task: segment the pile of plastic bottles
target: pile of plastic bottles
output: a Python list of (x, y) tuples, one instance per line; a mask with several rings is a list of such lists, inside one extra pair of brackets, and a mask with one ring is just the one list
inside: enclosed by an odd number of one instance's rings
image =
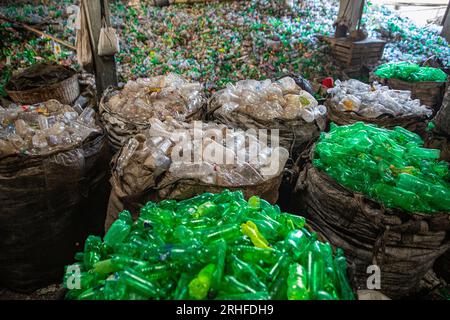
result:
[(385, 78), (389, 79), (391, 78), (403, 80), (409, 82), (422, 82), (426, 81), (439, 82), (443, 82), (447, 81), (448, 76), (445, 72), (440, 69), (429, 67), (421, 67), (415, 63), (405, 62), (401, 62), (397, 63), (392, 63), (384, 64), (380, 66), (376, 69), (374, 73), (381, 78)]
[(69, 147), (78, 144), (83, 141), (93, 132), (101, 132), (101, 130), (95, 123), (95, 111), (90, 107), (83, 109), (77, 105), (73, 108), (67, 105), (63, 105), (54, 99), (47, 102), (33, 105), (12, 106), (6, 109), (0, 107), (0, 156), (4, 156), (14, 154), (29, 154), (34, 155)]
[(308, 231), (303, 217), (280, 212), (279, 208), (254, 195), (246, 202), (241, 191), (233, 192), (226, 190), (219, 194), (206, 193), (183, 201), (165, 200), (158, 203), (149, 202), (141, 209), (139, 217), (134, 223), (128, 210), (121, 212), (104, 237), (90, 236), (86, 239), (84, 251), (76, 254), (76, 263), (67, 267), (63, 285), (72, 289), (68, 291), (67, 298), (74, 299), (267, 299), (353, 299), (354, 295), (347, 279), (346, 271), (347, 263), (342, 250), (337, 249), (335, 255), (330, 244), (319, 241), (315, 233)]
[(423, 141), (418, 135), (400, 127), (390, 130), (358, 122), (352, 125), (338, 126), (332, 124), (329, 132), (322, 134), (316, 146), (313, 163), (318, 169), (322, 170), (341, 184), (356, 191), (361, 192), (383, 203), (386, 207), (399, 208), (409, 212), (422, 212), (426, 213), (441, 212), (450, 212), (450, 179), (448, 163), (444, 161), (439, 161), (440, 151), (436, 149), (428, 149), (423, 147)]
[(215, 98), (221, 107), (221, 111), (225, 113), (236, 111), (248, 114), (256, 118), (263, 120), (270, 121), (275, 118), (284, 119), (294, 119), (299, 117), (303, 118), (306, 122), (311, 122), (320, 117), (326, 114), (326, 108), (318, 103), (313, 96), (299, 87), (291, 77), (285, 77), (274, 82), (268, 79), (263, 81), (251, 80), (242, 80), (233, 85), (232, 83), (227, 84), (226, 88), (216, 93)]
[(170, 72), (169, 74), (150, 78), (142, 78), (135, 81), (128, 81), (122, 90), (116, 92), (110, 97), (106, 103), (110, 110), (118, 114), (123, 118), (131, 122), (143, 123), (147, 123), (150, 118), (155, 117), (162, 119), (167, 116), (171, 116), (184, 121), (186, 116), (202, 107), (206, 100), (203, 94), (203, 88), (201, 84), (197, 82), (189, 82), (178, 75)]
[[(310, 80), (339, 74), (339, 70), (333, 65), (325, 45), (317, 40), (316, 35), (332, 35), (334, 31), (333, 23), (337, 16), (338, 4), (337, 0), (303, 1), (294, 1), (292, 6), (286, 6), (286, 0), (253, 0), (249, 1), (227, 1), (180, 5), (171, 5), (163, 8), (152, 6), (152, 1), (139, 1), (136, 7), (122, 1), (112, 1), (110, 5), (111, 21), (119, 35), (121, 52), (116, 55), (119, 78), (124, 82), (136, 78), (173, 72), (206, 84), (207, 88), (223, 88), (226, 83), (250, 78), (257, 79), (271, 78), (279, 73), (300, 73)], [(450, 66), (450, 46), (433, 26), (417, 26), (409, 19), (400, 17), (396, 11), (366, 1), (362, 23), (370, 37), (388, 40), (384, 53), (385, 61), (399, 61), (408, 60), (419, 62), (431, 56), (439, 58), (445, 66)], [(8, 23), (1, 23), (0, 36), (4, 45), (0, 53), (0, 94), (5, 94), (2, 88), (13, 71), (46, 59), (76, 66), (76, 57), (72, 51), (48, 39), (17, 31)], [(26, 4), (10, 2), (0, 5), (1, 14), (12, 19), (32, 24), (39, 24), (43, 31), (75, 45), (74, 13), (77, 1), (69, 0), (47, 0), (43, 2)], [(49, 18), (52, 23), (44, 24)]]
[(423, 115), (432, 116), (432, 110), (425, 105), (421, 105), (419, 99), (411, 100), (411, 92), (406, 90), (391, 90), (386, 86), (382, 86), (376, 82), (371, 85), (366, 84), (354, 79), (346, 81), (336, 80), (334, 88), (328, 89), (328, 91), (332, 96), (331, 100), (338, 110), (345, 112), (354, 112), (362, 116), (369, 118), (375, 118), (383, 114), (387, 114), (395, 116)]
[[(152, 126), (142, 134), (130, 139), (124, 147), (117, 161), (116, 170), (118, 174), (129, 171), (136, 175), (136, 170), (142, 171), (141, 176), (152, 174), (154, 177), (167, 171), (175, 178), (196, 179), (208, 184), (227, 186), (252, 185), (280, 175), (289, 156), (288, 150), (281, 148), (272, 148), (268, 146), (268, 141), (260, 141), (256, 134), (232, 130), (223, 125), (212, 123), (204, 123), (197, 121), (190, 123), (179, 122), (172, 118), (166, 118), (164, 122), (152, 117), (149, 122)], [(133, 165), (138, 163), (138, 169)], [(131, 160), (134, 155), (135, 160)]]

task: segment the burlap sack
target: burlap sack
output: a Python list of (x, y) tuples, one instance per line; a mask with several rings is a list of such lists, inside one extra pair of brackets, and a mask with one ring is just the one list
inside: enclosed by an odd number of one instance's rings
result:
[(343, 249), (349, 262), (355, 264), (355, 278), (359, 289), (367, 289), (367, 279), (372, 274), (367, 271), (368, 266), (375, 264), (381, 268), (381, 292), (392, 298), (399, 298), (415, 292), (419, 287), (419, 283), (422, 278), (432, 267), (435, 260), (450, 248), (450, 213), (440, 213), (429, 215), (417, 213), (407, 213), (400, 210), (386, 208), (379, 203), (370, 199), (364, 195), (350, 190), (342, 186), (326, 174), (315, 168), (311, 163), (313, 152), (311, 151), (306, 162), (301, 164), (302, 168), (295, 190), (294, 200), (297, 208), (308, 220), (312, 227), (319, 232), (332, 244)]
[(84, 239), (90, 234), (102, 234), (109, 191), (108, 178), (108, 162), (110, 158), (105, 134), (96, 134), (89, 137), (80, 145), (67, 149), (36, 156), (11, 156), (0, 159), (0, 202), (2, 207), (0, 211), (0, 285), (16, 290), (29, 291), (61, 280), (64, 270), (64, 266), (72, 262), (75, 252), (82, 251)]
[(282, 178), (282, 174), (256, 184), (246, 185), (237, 185), (233, 186), (216, 184), (207, 184), (197, 179), (189, 178), (181, 178), (172, 176), (169, 172), (161, 170), (159, 172), (153, 171), (145, 166), (146, 153), (142, 153), (138, 150), (136, 151), (122, 174), (119, 174), (117, 167), (117, 159), (121, 156), (122, 148), (113, 158), (111, 163), (112, 175), (110, 180), (112, 188), (108, 208), (107, 218), (105, 224), (106, 231), (111, 224), (117, 217), (119, 212), (125, 209), (130, 211), (135, 219), (138, 216), (140, 208), (148, 201), (158, 201), (166, 199), (174, 199), (179, 200), (186, 199), (205, 192), (218, 193), (225, 189), (236, 190), (242, 190), (246, 198), (257, 195), (272, 203), (276, 202), (278, 198), (278, 191)]
[(393, 129), (394, 127), (399, 126), (423, 136), (424, 136), (428, 118), (424, 115), (417, 115), (397, 116), (397, 117), (387, 114), (383, 114), (376, 118), (369, 118), (361, 116), (354, 112), (343, 112), (338, 110), (335, 103), (328, 100), (325, 104), (327, 108), (327, 116), (330, 122), (333, 122), (339, 126), (351, 124), (361, 121), (370, 124), (372, 124), (389, 129)]

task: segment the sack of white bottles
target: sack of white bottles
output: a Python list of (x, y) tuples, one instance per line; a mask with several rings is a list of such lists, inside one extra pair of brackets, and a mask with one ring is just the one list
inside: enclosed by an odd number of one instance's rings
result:
[(131, 137), (149, 128), (151, 118), (163, 119), (167, 116), (172, 116), (177, 119), (183, 121), (187, 121), (201, 118), (201, 112), (206, 102), (203, 86), (197, 82), (190, 82), (176, 74), (170, 73), (166, 75), (147, 78), (142, 78), (128, 81), (122, 89), (116, 89), (110, 88), (106, 90), (101, 100), (99, 107), (102, 122), (107, 132), (111, 148), (115, 152)]
[(105, 218), (102, 211), (108, 190), (107, 179), (107, 171), (109, 156), (106, 139), (102, 129), (96, 124), (94, 108), (88, 107), (82, 109), (64, 105), (55, 100), (31, 105), (11, 105), (7, 108), (0, 107), (0, 201), (2, 205), (0, 216), (0, 285), (18, 290), (31, 290), (59, 279), (62, 273), (62, 266), (71, 260), (73, 253), (79, 250), (83, 240), (88, 232), (98, 231), (98, 222)]
[(392, 130), (396, 126), (400, 126), (420, 135), (425, 133), (426, 125), (426, 121), (431, 118), (433, 111), (430, 107), (421, 104), (419, 99), (412, 99), (410, 90), (392, 90), (375, 82), (371, 84), (365, 84), (355, 79), (351, 79), (346, 81), (336, 81), (333, 88), (328, 89), (328, 93), (331, 97), (325, 102), (328, 112), (328, 119), (338, 125), (343, 125), (352, 124), (359, 121), (378, 125)]
[(288, 157), (288, 151), (281, 147), (274, 149), (256, 135), (235, 130), (220, 124), (197, 121), (190, 123), (178, 121), (172, 118), (166, 118), (163, 122), (153, 117), (150, 129), (129, 139), (125, 145), (115, 156), (112, 163), (112, 188), (106, 224), (106, 229), (117, 217), (118, 212), (125, 209), (129, 210), (136, 216), (140, 207), (148, 201), (158, 201), (164, 199), (186, 199), (205, 192), (219, 192), (225, 189), (242, 190), (246, 198), (256, 194), (273, 203), (278, 200), (278, 189), (281, 182), (283, 169)]

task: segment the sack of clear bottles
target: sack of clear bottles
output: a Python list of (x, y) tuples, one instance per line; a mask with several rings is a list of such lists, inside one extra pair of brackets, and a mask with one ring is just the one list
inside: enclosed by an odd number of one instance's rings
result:
[(120, 148), (127, 139), (137, 133), (150, 127), (150, 118), (163, 119), (168, 116), (171, 116), (178, 120), (183, 121), (192, 118), (201, 118), (201, 113), (206, 102), (203, 85), (197, 82), (190, 82), (178, 75), (170, 72), (169, 74), (147, 78), (142, 78), (128, 81), (121, 90), (110, 90), (106, 92), (100, 104), (100, 111), (101, 117), (109, 136), (114, 149)]
[[(173, 198), (178, 199), (184, 199), (197, 193), (201, 190), (221, 190), (225, 188), (241, 188), (250, 194), (263, 195), (273, 203), (278, 199), (278, 187), (280, 183), (284, 167), (289, 155), (285, 148), (270, 146), (267, 140), (258, 135), (229, 128), (222, 124), (208, 123), (197, 121), (189, 123), (178, 121), (172, 118), (167, 118), (163, 121), (152, 117), (150, 129), (128, 140), (124, 146), (113, 159), (112, 186), (113, 184), (112, 200), (119, 198), (125, 199), (145, 193), (145, 198), (151, 193), (159, 199)], [(117, 206), (109, 205), (120, 209), (129, 209), (123, 200)], [(117, 209), (110, 212), (117, 214)], [(141, 199), (141, 205), (146, 202)]]
[(80, 144), (92, 133), (102, 133), (101, 128), (95, 124), (95, 112), (92, 107), (80, 108), (79, 105), (72, 107), (68, 105), (64, 105), (54, 99), (49, 101), (33, 105), (12, 105), (7, 108), (0, 107), (0, 158), (13, 155), (41, 155), (55, 152), (59, 150), (66, 150)]
[(0, 286), (22, 291), (29, 291), (56, 282), (63, 264), (69, 262), (69, 258), (76, 247), (85, 237), (88, 230), (102, 230), (108, 194), (108, 166), (110, 159), (107, 142), (102, 129), (96, 123), (95, 110), (88, 106), (82, 109), (78, 103), (72, 107), (53, 100), (33, 105), (9, 105), (7, 109), (0, 107), (0, 202), (2, 206), (0, 221), (2, 236), (0, 240)]
[(295, 160), (309, 143), (318, 137), (321, 131), (325, 129), (327, 108), (319, 103), (308, 91), (302, 89), (301, 78), (296, 78), (289, 76), (285, 76), (277, 80), (244, 80), (227, 84), (226, 88), (215, 93), (209, 101), (206, 114), (206, 118), (237, 128), (245, 130), (252, 129), (261, 129), (274, 130), (279, 137), (280, 145), (290, 151), (290, 157)]
[(323, 105), (319, 105), (316, 99), (309, 93), (298, 86), (293, 78), (289, 77), (285, 77), (276, 81), (272, 81), (268, 79), (262, 81), (252, 80), (242, 80), (234, 84), (228, 83), (226, 88), (216, 93), (214, 97), (220, 107), (220, 111), (225, 113), (240, 112), (251, 116), (263, 121), (271, 121), (274, 119), (279, 119), (290, 120), (300, 118), (309, 123), (326, 114), (326, 109)]
[(331, 97), (330, 101), (334, 109), (340, 112), (348, 113), (352, 112), (360, 116), (372, 119), (385, 115), (396, 117), (419, 116), (430, 117), (434, 111), (428, 107), (421, 104), (419, 99), (412, 99), (410, 90), (390, 90), (387, 86), (383, 86), (376, 82), (369, 84), (363, 83), (355, 79), (344, 81), (336, 80), (334, 87), (327, 90)]

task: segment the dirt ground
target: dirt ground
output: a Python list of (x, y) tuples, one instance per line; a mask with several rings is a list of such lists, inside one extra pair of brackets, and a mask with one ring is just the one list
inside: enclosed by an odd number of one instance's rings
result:
[(46, 287), (42, 288), (30, 293), (20, 293), (9, 290), (4, 288), (0, 288), (0, 300), (59, 300), (64, 299), (65, 291), (61, 284), (53, 284)]

